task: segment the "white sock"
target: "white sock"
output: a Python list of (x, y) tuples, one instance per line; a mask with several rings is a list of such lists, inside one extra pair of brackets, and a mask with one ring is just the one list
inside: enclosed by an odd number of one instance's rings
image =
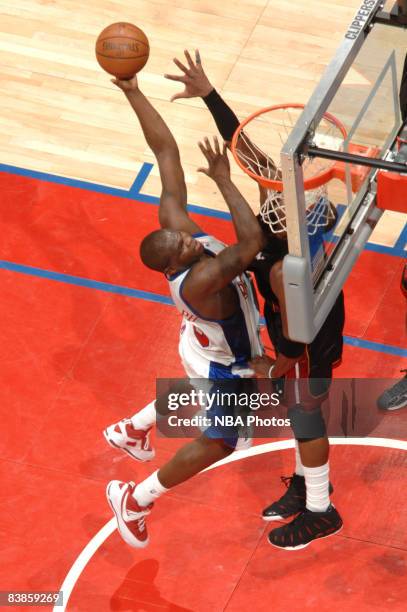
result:
[(326, 511), (330, 504), (329, 491), (329, 461), (325, 464), (318, 467), (309, 467), (303, 466), (306, 488), (306, 508), (311, 511), (316, 512), (322, 512)]
[(156, 417), (155, 400), (154, 400), (131, 417), (131, 421), (135, 429), (144, 430), (144, 431), (148, 429), (156, 423)]
[(158, 470), (146, 479), (137, 485), (133, 493), (133, 497), (141, 507), (147, 506), (155, 501), (163, 494), (170, 490), (164, 487), (163, 487), (158, 478)]
[(295, 438), (295, 459), (296, 463), (295, 468), (295, 474), (296, 474), (300, 476), (304, 476), (304, 471), (303, 466), (301, 460), (299, 449), (299, 444), (297, 440)]

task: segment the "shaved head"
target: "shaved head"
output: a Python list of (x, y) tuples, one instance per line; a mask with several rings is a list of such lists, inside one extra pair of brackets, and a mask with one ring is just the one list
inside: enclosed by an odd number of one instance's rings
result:
[(149, 268), (163, 273), (169, 267), (171, 258), (176, 251), (177, 242), (176, 239), (177, 232), (165, 229), (161, 229), (152, 232), (144, 238), (140, 246), (140, 256), (143, 263)]
[(143, 262), (148, 268), (165, 273), (167, 276), (188, 268), (195, 264), (201, 257), (204, 253), (204, 246), (189, 233), (183, 230), (175, 230), (161, 229), (152, 232), (145, 237), (140, 246), (140, 255)]

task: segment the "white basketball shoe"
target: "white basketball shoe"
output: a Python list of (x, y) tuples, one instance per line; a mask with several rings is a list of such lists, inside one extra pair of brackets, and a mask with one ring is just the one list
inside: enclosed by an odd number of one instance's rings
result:
[(121, 449), (133, 458), (139, 461), (145, 462), (153, 459), (155, 455), (155, 451), (150, 443), (150, 434), (151, 428), (145, 430), (137, 429), (134, 427), (130, 418), (125, 418), (120, 421), (107, 427), (103, 433), (110, 446)]
[(116, 518), (118, 531), (126, 543), (135, 548), (143, 548), (147, 546), (149, 541), (145, 518), (151, 511), (153, 504), (141, 508), (132, 495), (135, 485), (133, 482), (127, 483), (117, 480), (113, 480), (107, 485), (106, 494), (108, 502), (114, 513)]

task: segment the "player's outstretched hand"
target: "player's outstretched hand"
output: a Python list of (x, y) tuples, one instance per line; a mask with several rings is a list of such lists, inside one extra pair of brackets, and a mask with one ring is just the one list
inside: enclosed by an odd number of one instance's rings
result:
[(138, 90), (138, 86), (137, 75), (134, 75), (131, 79), (127, 80), (115, 78), (111, 80), (114, 85), (121, 89), (125, 92), (133, 92)]
[(216, 182), (220, 180), (230, 180), (230, 167), (229, 160), (227, 156), (227, 146), (225, 142), (221, 151), (217, 137), (215, 135), (214, 140), (214, 149), (212, 146), (208, 138), (206, 137), (203, 143), (199, 141), (198, 146), (206, 159), (208, 164), (208, 168), (198, 168), (198, 172), (201, 172), (205, 174)]
[(183, 73), (183, 75), (173, 75), (165, 74), (164, 77), (171, 80), (180, 82), (184, 84), (184, 91), (172, 96), (171, 102), (177, 99), (199, 97), (204, 97), (212, 91), (213, 87), (209, 81), (202, 67), (199, 50), (195, 49), (195, 63), (187, 49), (184, 52), (188, 66), (186, 66), (176, 58), (172, 59), (176, 65)]

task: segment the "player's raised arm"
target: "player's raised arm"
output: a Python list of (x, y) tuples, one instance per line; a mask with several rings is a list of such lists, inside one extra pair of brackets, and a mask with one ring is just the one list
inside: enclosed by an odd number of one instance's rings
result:
[(195, 265), (185, 282), (185, 293), (191, 300), (218, 292), (227, 285), (237, 276), (243, 273), (264, 245), (264, 235), (250, 206), (230, 178), (230, 169), (226, 145), (220, 150), (219, 143), (215, 137), (213, 149), (207, 137), (203, 143), (198, 144), (208, 163), (208, 168), (200, 168), (199, 171), (203, 172), (215, 182), (220, 190), (231, 213), (238, 242), (220, 252), (216, 258), (207, 258)]
[(184, 53), (186, 60), (186, 65), (176, 58), (173, 60), (175, 64), (180, 70), (182, 74), (176, 75), (164, 74), (165, 78), (184, 84), (184, 90), (174, 95), (170, 101), (185, 98), (201, 97), (211, 113), (218, 129), (224, 141), (228, 143), (232, 140), (233, 135), (240, 123), (236, 115), (233, 111), (225, 102), (209, 80), (203, 68), (199, 49), (195, 49), (195, 62), (192, 58), (191, 54), (185, 49)]
[(158, 162), (162, 185), (159, 215), (161, 227), (168, 229), (186, 231), (192, 234), (201, 231), (200, 227), (189, 218), (186, 208), (187, 200), (187, 193), (183, 170), (181, 165), (178, 146), (171, 132), (161, 116), (139, 89), (136, 75), (130, 80), (113, 79), (112, 82), (123, 91), (137, 116), (147, 142)]
[[(200, 52), (196, 48), (194, 61), (190, 53), (185, 49), (186, 65), (174, 57), (174, 63), (180, 70), (182, 74), (178, 75), (164, 74), (165, 78), (184, 84), (184, 90), (172, 96), (171, 101), (184, 98), (201, 97), (211, 114), (224, 141), (230, 146), (234, 134), (240, 124), (238, 117), (217, 91), (208, 78), (203, 67)], [(258, 147), (254, 147), (247, 135), (237, 141), (237, 149), (243, 157), (253, 158), (253, 152), (255, 148), (257, 162), (270, 170), (274, 170), (276, 178), (278, 172), (273, 160), (265, 155)], [(267, 194), (260, 184), (260, 203), (264, 202)]]

